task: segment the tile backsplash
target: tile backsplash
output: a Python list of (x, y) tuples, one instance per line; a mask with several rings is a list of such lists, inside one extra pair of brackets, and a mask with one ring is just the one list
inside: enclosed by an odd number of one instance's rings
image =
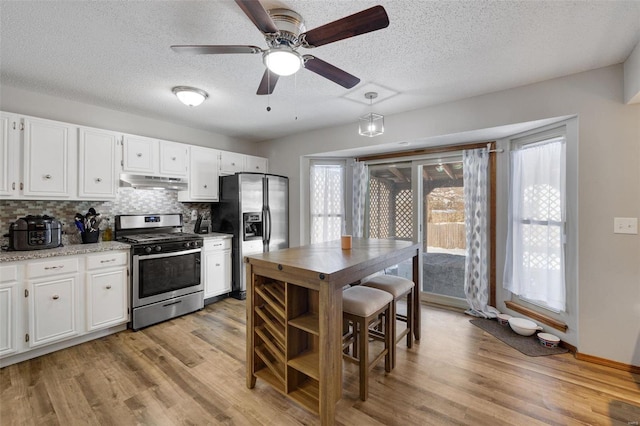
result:
[[(177, 192), (164, 190), (147, 190), (128, 188), (119, 188), (116, 199), (108, 201), (84, 201), (76, 200), (72, 201), (58, 200), (0, 200), (0, 230), (2, 235), (9, 233), (9, 223), (27, 215), (48, 215), (54, 217), (63, 224), (63, 230), (66, 234), (70, 243), (79, 242), (79, 235), (74, 223), (74, 217), (76, 213), (85, 214), (89, 208), (93, 207), (103, 218), (101, 229), (106, 228), (107, 218), (112, 227), (114, 216), (119, 214), (170, 213), (183, 213), (184, 231), (191, 232), (196, 221), (191, 221), (191, 213), (193, 209), (201, 213), (210, 211), (210, 203), (185, 203), (177, 201)], [(2, 238), (2, 245), (7, 245), (7, 238)]]

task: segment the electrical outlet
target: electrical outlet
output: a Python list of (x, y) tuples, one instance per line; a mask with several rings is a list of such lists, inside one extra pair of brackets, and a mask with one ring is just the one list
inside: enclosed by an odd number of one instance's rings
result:
[(638, 218), (614, 218), (614, 233), (623, 234), (638, 234)]
[(191, 220), (195, 221), (196, 219), (197, 221), (198, 214), (197, 209), (196, 211), (195, 209), (191, 211)]

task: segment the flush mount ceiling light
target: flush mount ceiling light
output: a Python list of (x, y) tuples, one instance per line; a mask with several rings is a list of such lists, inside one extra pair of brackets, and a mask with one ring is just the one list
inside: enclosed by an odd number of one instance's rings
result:
[(289, 76), (297, 72), (302, 67), (302, 59), (300, 55), (290, 47), (286, 45), (275, 47), (273, 47), (265, 51), (263, 58), (263, 62), (268, 69), (279, 76)]
[[(363, 136), (374, 137), (380, 135), (384, 133), (384, 117), (385, 116), (371, 112), (359, 118), (359, 134)], [(378, 96), (377, 92), (368, 92), (363, 96), (370, 101), (370, 108), (372, 105), (372, 100)]]
[(172, 91), (177, 97), (181, 102), (188, 106), (197, 106), (203, 103), (208, 97), (208, 93), (202, 90), (193, 87), (183, 86), (177, 86), (172, 89)]

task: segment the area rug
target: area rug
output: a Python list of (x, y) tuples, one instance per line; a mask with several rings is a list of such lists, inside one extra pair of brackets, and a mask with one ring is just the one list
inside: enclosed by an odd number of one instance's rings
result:
[(548, 348), (541, 345), (536, 335), (528, 336), (522, 336), (517, 334), (507, 325), (501, 325), (495, 320), (479, 318), (470, 320), (471, 323), (477, 326), (513, 348), (526, 355), (534, 357), (539, 356), (567, 353), (569, 349), (558, 347), (552, 348)]

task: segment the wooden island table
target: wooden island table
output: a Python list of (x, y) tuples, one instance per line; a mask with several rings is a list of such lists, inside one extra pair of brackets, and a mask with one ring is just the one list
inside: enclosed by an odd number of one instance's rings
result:
[[(413, 280), (418, 286), (420, 245), (405, 241), (394, 240), (353, 238), (351, 250), (341, 250), (340, 240), (245, 256), (247, 285), (247, 387), (254, 388), (257, 378), (263, 380), (280, 392), (318, 415), (322, 425), (334, 424), (336, 405), (342, 394), (342, 290), (345, 285), (357, 282), (367, 276), (409, 259), (413, 259)], [(416, 290), (414, 331), (416, 340), (420, 338), (420, 293)]]

